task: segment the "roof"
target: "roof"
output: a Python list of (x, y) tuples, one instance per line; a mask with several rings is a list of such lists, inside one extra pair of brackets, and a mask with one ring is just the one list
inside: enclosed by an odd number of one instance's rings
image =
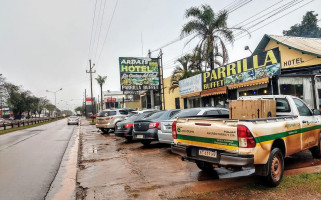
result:
[(254, 51), (253, 54), (257, 54), (264, 51), (265, 48), (271, 39), (272, 40), (287, 47), (291, 49), (294, 49), (303, 53), (312, 55), (321, 58), (321, 38), (312, 38), (300, 37), (286, 36), (268, 35), (266, 33)]

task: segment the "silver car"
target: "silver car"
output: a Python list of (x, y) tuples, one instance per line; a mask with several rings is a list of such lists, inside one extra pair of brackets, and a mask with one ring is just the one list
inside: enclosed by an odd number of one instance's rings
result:
[(160, 130), (158, 130), (158, 139), (160, 143), (166, 143), (170, 144), (173, 142), (172, 133), (172, 124), (175, 119), (179, 117), (198, 116), (204, 116), (209, 115), (207, 116), (220, 115), (227, 115), (229, 114), (229, 110), (225, 108), (211, 107), (205, 107), (203, 108), (197, 108), (185, 109), (181, 111), (172, 117), (171, 119), (162, 121), (160, 124)]
[(67, 124), (70, 125), (72, 124), (79, 125), (79, 117), (77, 116), (69, 116), (67, 120)]
[(124, 120), (128, 115), (129, 114), (129, 110), (127, 109), (109, 109), (99, 112), (96, 118), (96, 128), (98, 128), (104, 133), (108, 133), (110, 129), (115, 129), (115, 125), (119, 122)]

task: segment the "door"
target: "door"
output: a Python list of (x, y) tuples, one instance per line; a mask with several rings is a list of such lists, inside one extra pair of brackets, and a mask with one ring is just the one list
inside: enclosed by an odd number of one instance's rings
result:
[(302, 127), (301, 131), (302, 137), (302, 150), (314, 146), (318, 144), (318, 139), (320, 131), (319, 129), (315, 129), (315, 125), (317, 127), (318, 117), (313, 115), (312, 111), (306, 106), (304, 102), (297, 98), (293, 98), (293, 100), (298, 110), (300, 116), (299, 117), (301, 121)]

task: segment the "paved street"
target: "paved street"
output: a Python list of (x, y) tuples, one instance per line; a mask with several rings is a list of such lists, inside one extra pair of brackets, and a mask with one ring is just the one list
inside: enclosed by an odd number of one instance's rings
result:
[(68, 126), (66, 120), (64, 119), (44, 125), (19, 131), (14, 132), (0, 136), (0, 200), (15, 199), (31, 199), (36, 200), (45, 198), (50, 186), (56, 175), (67, 146), (71, 137), (77, 128), (74, 126)]

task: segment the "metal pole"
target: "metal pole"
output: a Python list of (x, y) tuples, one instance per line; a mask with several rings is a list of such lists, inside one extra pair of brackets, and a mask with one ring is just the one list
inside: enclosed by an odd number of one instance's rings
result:
[[(92, 66), (91, 61), (90, 59), (89, 62), (89, 71), (86, 70), (86, 73), (90, 73), (90, 77), (91, 93), (91, 111), (92, 115), (94, 114), (93, 111), (93, 95), (92, 80), (92, 73), (96, 73), (96, 71), (92, 71), (92, 70), (95, 65), (94, 63)], [(92, 123), (94, 123), (94, 119), (92, 117)]]

